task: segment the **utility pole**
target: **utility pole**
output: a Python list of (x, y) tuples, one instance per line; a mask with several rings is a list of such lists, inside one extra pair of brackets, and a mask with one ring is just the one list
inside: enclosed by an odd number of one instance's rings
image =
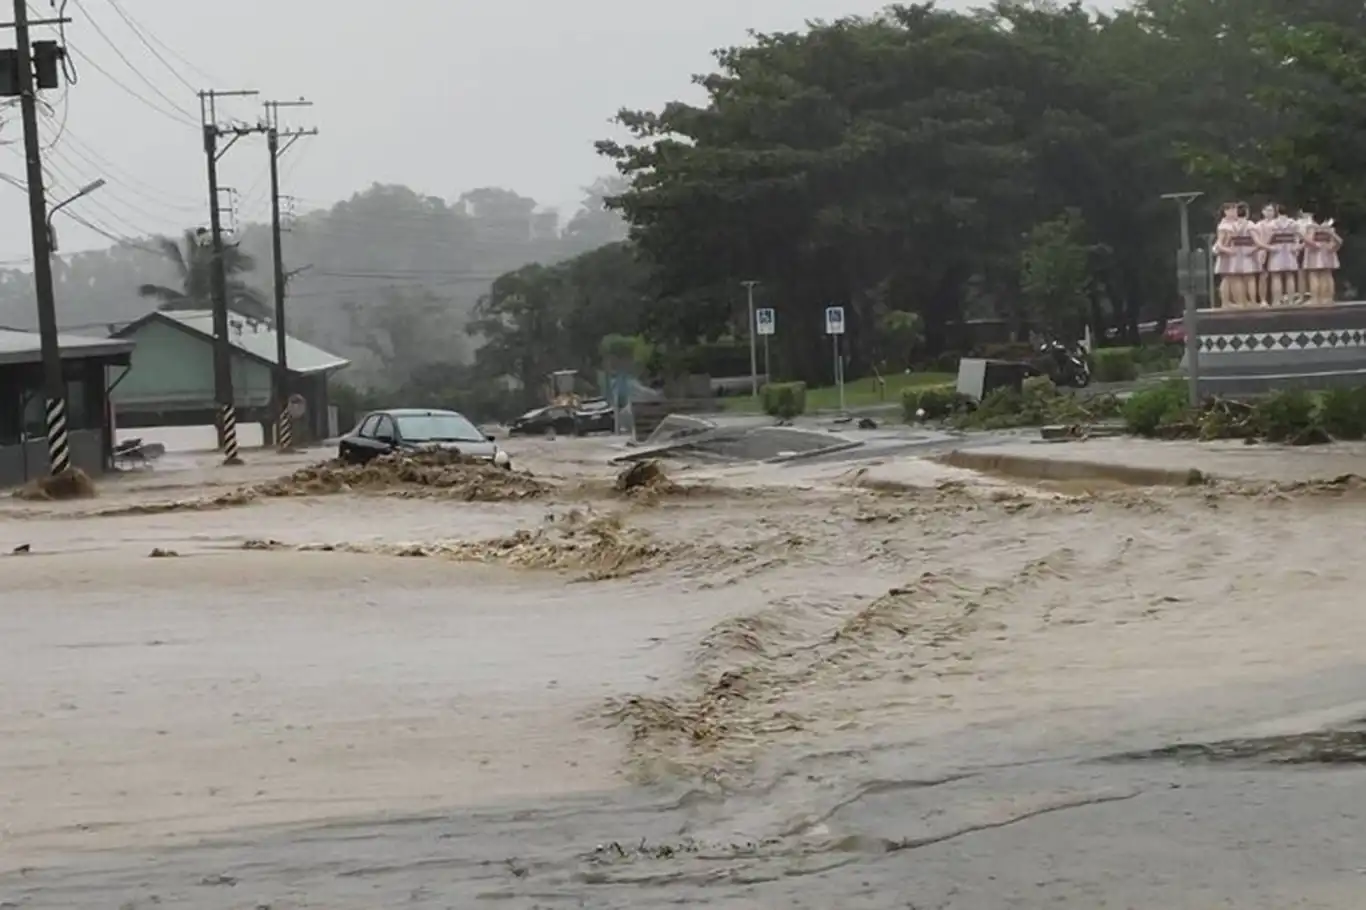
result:
[(750, 350), (752, 397), (757, 399), (759, 395), (757, 360), (757, 329), (755, 319), (754, 288), (760, 283), (754, 280), (747, 280), (740, 283), (747, 289), (748, 311), (748, 326)]
[[(301, 99), (293, 102), (269, 101), (265, 103), (270, 176), (274, 281), (275, 327), (277, 350), (274, 399), (277, 418), (276, 442), (279, 451), (286, 452), (293, 450), (292, 417), (289, 407), (288, 370), (286, 336), (285, 303), (288, 277), (285, 272), (282, 250), (282, 230), (280, 206), (279, 159), (301, 136), (317, 135), (318, 129), (280, 131), (278, 110), (282, 107), (312, 107), (312, 102)], [(281, 146), (281, 139), (286, 139), (285, 145)]]
[(1180, 245), (1178, 276), (1180, 281), (1184, 303), (1182, 324), (1185, 338), (1189, 402), (1192, 408), (1199, 405), (1199, 341), (1197, 327), (1198, 311), (1196, 301), (1196, 292), (1193, 284), (1199, 273), (1193, 268), (1195, 260), (1192, 256), (1189, 217), (1189, 205), (1203, 194), (1199, 192), (1164, 193), (1161, 198), (1177, 201), (1180, 211)]
[(50, 471), (53, 477), (67, 475), (71, 470), (67, 417), (66, 391), (59, 345), (51, 258), (52, 254), (37, 117), (37, 91), (58, 88), (65, 49), (54, 41), (42, 41), (30, 44), (30, 25), (66, 24), (72, 20), (62, 17), (29, 21), (27, 0), (15, 0), (13, 26), (17, 49), (0, 51), (0, 97), (18, 97), (20, 101), (34, 262), (33, 270), (44, 381), (45, 412)]
[[(210, 242), (212, 250), (210, 277), (213, 315), (215, 394), (219, 410), (218, 420), (219, 444), (224, 454), (226, 466), (242, 464), (238, 451), (234, 392), (232, 380), (225, 265), (217, 168), (217, 163), (236, 141), (246, 135), (265, 132), (265, 126), (221, 126), (217, 119), (216, 102), (221, 97), (255, 97), (259, 92), (247, 90), (221, 92), (209, 90), (199, 92), (204, 146), (206, 156), (210, 212)], [(220, 149), (217, 141), (224, 136), (230, 136), (229, 141)]]

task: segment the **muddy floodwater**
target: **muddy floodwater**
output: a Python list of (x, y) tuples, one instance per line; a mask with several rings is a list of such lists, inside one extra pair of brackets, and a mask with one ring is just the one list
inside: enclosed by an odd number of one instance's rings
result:
[(632, 492), (615, 489), (608, 442), (539, 440), (511, 446), (527, 477), (511, 479), (459, 466), (447, 474), (290, 474), (322, 456), (255, 454), (235, 473), (199, 456), (169, 456), (157, 470), (106, 481), (93, 501), (0, 501), (0, 900), (3, 908), (355, 908), (801, 908), (959, 910), (1022, 908), (1354, 908), (1366, 906), (1366, 492), (1353, 482), (1141, 490), (1111, 486), (1027, 487), (907, 457), (771, 466), (672, 468)]

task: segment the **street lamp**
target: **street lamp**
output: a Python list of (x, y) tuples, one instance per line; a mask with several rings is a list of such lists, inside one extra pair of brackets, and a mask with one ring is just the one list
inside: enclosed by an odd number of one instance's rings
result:
[(1181, 244), (1178, 258), (1179, 266), (1178, 273), (1184, 301), (1182, 325), (1184, 329), (1190, 405), (1195, 408), (1199, 403), (1199, 372), (1198, 368), (1199, 342), (1197, 335), (1197, 314), (1196, 295), (1192, 283), (1191, 237), (1189, 219), (1189, 204), (1203, 194), (1199, 192), (1162, 193), (1161, 198), (1176, 201), (1180, 209), (1180, 232)]
[(77, 200), (105, 186), (106, 182), (104, 178), (99, 178), (79, 188), (76, 193), (52, 207), (47, 214), (46, 223), (46, 228), (49, 240), (50, 253), (55, 254), (58, 250), (56, 237), (52, 222), (53, 216), (64, 207)]

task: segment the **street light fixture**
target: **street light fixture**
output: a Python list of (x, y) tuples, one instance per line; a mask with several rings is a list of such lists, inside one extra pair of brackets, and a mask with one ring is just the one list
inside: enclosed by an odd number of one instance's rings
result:
[(50, 252), (54, 254), (58, 251), (56, 236), (52, 221), (54, 215), (65, 206), (105, 186), (107, 181), (103, 178), (98, 178), (80, 188), (76, 193), (52, 207), (47, 214), (46, 223), (46, 228), (49, 240)]

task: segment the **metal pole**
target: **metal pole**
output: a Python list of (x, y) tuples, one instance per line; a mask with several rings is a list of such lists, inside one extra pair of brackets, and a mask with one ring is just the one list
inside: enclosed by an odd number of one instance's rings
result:
[(53, 476), (65, 474), (71, 468), (67, 424), (66, 392), (59, 346), (54, 290), (40, 139), (37, 122), (36, 89), (32, 66), (27, 0), (14, 0), (14, 25), (17, 47), (17, 67), (30, 211), (33, 257), (33, 271), (44, 379), (45, 411), (50, 470)]
[[(1189, 404), (1193, 407), (1198, 406), (1200, 400), (1199, 385), (1199, 341), (1197, 327), (1198, 313), (1194, 288), (1187, 286), (1183, 291), (1184, 305), (1183, 324), (1185, 331), (1185, 341), (1188, 369)], [(1181, 220), (1181, 246), (1189, 263), (1191, 248), (1189, 217), (1189, 207), (1190, 199), (1183, 197), (1179, 199)]]
[(772, 383), (772, 378), (770, 360), (770, 354), (769, 335), (764, 335), (763, 340), (764, 368), (765, 383)]
[(840, 359), (840, 349), (839, 340), (840, 336), (837, 334), (832, 334), (832, 346), (833, 368), (834, 380), (839, 393), (840, 407), (842, 412), (844, 401), (842, 375), (842, 365)]
[(267, 133), (270, 175), (272, 246), (274, 273), (274, 302), (277, 363), (275, 373), (275, 411), (277, 418), (276, 444), (281, 451), (292, 450), (292, 422), (288, 406), (289, 394), (285, 315), (286, 278), (284, 273), (279, 188), (279, 135), (276, 127), (272, 124)]
[(757, 328), (755, 320), (754, 293), (754, 288), (758, 282), (751, 280), (741, 282), (747, 290), (749, 340), (750, 350), (752, 397), (757, 399), (759, 394), (757, 359)]

